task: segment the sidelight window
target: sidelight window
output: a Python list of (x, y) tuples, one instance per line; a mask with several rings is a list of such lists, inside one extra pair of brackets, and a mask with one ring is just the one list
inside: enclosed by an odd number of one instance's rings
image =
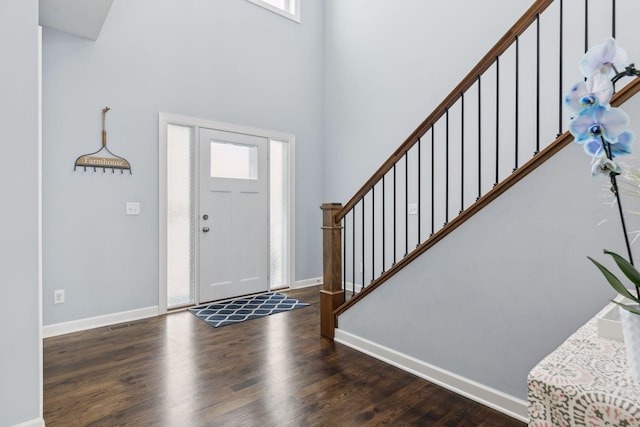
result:
[(300, 23), (300, 0), (248, 0), (255, 4), (265, 8), (271, 11), (286, 17)]

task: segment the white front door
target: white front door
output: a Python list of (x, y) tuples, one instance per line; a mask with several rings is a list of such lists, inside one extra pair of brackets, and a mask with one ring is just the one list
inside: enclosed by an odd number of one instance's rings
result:
[(201, 128), (199, 133), (200, 177), (199, 212), (199, 302), (205, 302), (269, 290), (268, 191), (268, 138)]

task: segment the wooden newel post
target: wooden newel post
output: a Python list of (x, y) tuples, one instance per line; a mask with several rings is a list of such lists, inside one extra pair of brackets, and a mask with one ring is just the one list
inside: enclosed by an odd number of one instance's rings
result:
[(326, 338), (333, 339), (336, 322), (333, 313), (338, 307), (344, 303), (344, 291), (342, 285), (342, 246), (341, 239), (342, 227), (340, 223), (335, 221), (335, 215), (343, 206), (338, 203), (326, 203), (321, 206), (323, 213), (323, 284), (320, 296), (321, 326), (321, 335)]

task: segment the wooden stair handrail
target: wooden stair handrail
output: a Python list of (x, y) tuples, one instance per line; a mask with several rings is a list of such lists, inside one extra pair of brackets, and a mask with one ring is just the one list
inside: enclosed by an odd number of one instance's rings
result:
[(537, 0), (524, 14), (493, 47), (433, 111), (410, 135), (343, 207), (338, 213), (334, 220), (338, 221), (345, 217), (348, 213), (370, 190), (404, 155), (446, 112), (460, 98), (462, 94), (472, 87), (479, 77), (492, 66), (496, 59), (506, 51), (515, 41), (537, 18), (554, 0)]
[[(333, 312), (335, 319), (334, 323), (337, 327), (337, 317), (362, 298), (371, 292), (391, 277), (457, 228), (490, 203), (540, 166), (573, 141), (573, 136), (567, 131), (518, 169), (448, 223), (441, 229), (435, 233), (410, 253), (386, 271), (352, 298), (347, 301)], [(640, 91), (640, 78), (635, 78), (612, 97), (611, 106), (618, 107), (624, 103)]]

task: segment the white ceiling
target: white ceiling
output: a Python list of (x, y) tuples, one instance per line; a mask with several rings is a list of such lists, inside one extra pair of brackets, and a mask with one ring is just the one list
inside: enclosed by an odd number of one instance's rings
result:
[(96, 41), (111, 7), (113, 0), (39, 0), (39, 21), (41, 26), (69, 33), (78, 36)]

